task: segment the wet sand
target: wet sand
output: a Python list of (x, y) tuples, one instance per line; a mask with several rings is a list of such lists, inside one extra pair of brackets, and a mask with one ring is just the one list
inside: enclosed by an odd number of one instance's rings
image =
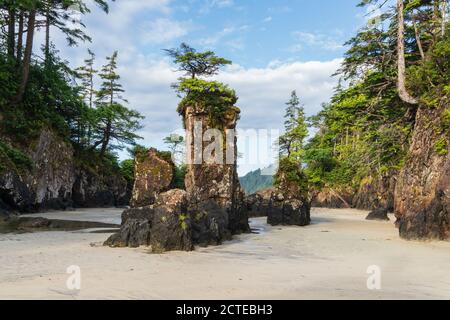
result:
[[(219, 247), (201, 248), (192, 253), (175, 252), (158, 255), (149, 254), (145, 248), (133, 249), (113, 249), (100, 246), (109, 234), (93, 233), (89, 230), (69, 232), (50, 232), (0, 235), (0, 299), (352, 299), (450, 299), (450, 242), (410, 242), (401, 240), (392, 222), (371, 222), (363, 220), (368, 212), (353, 210), (313, 209), (313, 225), (304, 228), (267, 226), (264, 219), (252, 219), (252, 227), (260, 230), (259, 234), (241, 235)], [(121, 209), (94, 209), (74, 212), (57, 212), (40, 215), (45, 218), (120, 223)], [(65, 271), (72, 265), (79, 266), (81, 271), (81, 290), (74, 291), (67, 289), (66, 282), (69, 276)], [(381, 290), (367, 290), (367, 268), (373, 265), (379, 266), (381, 273)]]

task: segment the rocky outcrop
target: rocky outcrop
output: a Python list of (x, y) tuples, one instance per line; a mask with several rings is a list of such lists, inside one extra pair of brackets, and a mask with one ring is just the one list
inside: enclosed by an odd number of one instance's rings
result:
[(34, 195), (34, 207), (37, 209), (65, 209), (69, 207), (73, 207), (72, 196), (72, 187), (75, 181), (74, 166), (74, 151), (72, 147), (57, 136), (51, 130), (43, 130), (40, 135), (34, 148), (29, 152), (33, 163), (32, 173), (24, 178), (27, 185)]
[[(214, 152), (224, 151), (223, 155), (231, 153), (234, 157), (230, 163), (224, 163), (216, 157), (210, 158), (203, 158), (207, 151), (203, 138), (207, 129), (221, 128), (215, 131), (215, 139), (225, 140), (228, 130), (235, 130), (239, 112), (237, 108), (229, 111), (220, 126), (213, 125), (209, 116), (204, 111), (193, 108), (186, 108), (184, 119), (187, 132), (187, 148), (188, 162), (185, 180), (186, 191), (177, 189), (158, 193), (171, 186), (172, 176), (172, 165), (160, 157), (152, 150), (146, 158), (137, 161), (136, 172), (136, 181), (133, 193), (133, 208), (123, 213), (121, 230), (106, 241), (105, 245), (115, 247), (130, 247), (149, 246), (154, 253), (176, 250), (188, 251), (194, 249), (194, 245), (205, 246), (221, 244), (223, 241), (231, 239), (232, 235), (250, 231), (244, 195), (239, 184), (236, 161), (237, 149), (235, 135), (224, 146), (217, 140), (210, 141), (217, 143)], [(195, 160), (200, 153), (199, 162), (189, 160)], [(145, 206), (140, 204), (150, 204)]]
[(354, 192), (351, 188), (347, 189), (341, 189), (337, 190), (330, 188), (322, 188), (321, 190), (312, 192), (310, 198), (311, 196), (311, 206), (319, 208), (351, 208), (353, 202)]
[(288, 159), (280, 160), (280, 167), (277, 176), (278, 183), (276, 189), (272, 194), (269, 206), (267, 223), (273, 226), (280, 225), (308, 226), (311, 222), (310, 210), (311, 208), (308, 196), (307, 188), (305, 185), (307, 181), (300, 166)]
[(128, 205), (127, 182), (119, 173), (107, 174), (100, 173), (93, 169), (88, 170), (77, 164), (76, 157), (72, 146), (50, 130), (43, 130), (35, 141), (31, 142), (27, 149), (22, 151), (30, 158), (31, 168), (21, 172), (12, 166), (3, 169), (0, 174), (0, 201), (8, 210), (26, 213), (42, 211), (50, 209), (63, 210), (73, 207), (98, 207)]
[(174, 164), (163, 158), (159, 155), (156, 149), (150, 149), (147, 154), (137, 156), (135, 160), (135, 181), (132, 194), (131, 205), (133, 207), (142, 207), (154, 204), (158, 195), (163, 192), (169, 190), (174, 176)]
[(394, 209), (394, 195), (396, 183), (397, 181), (398, 171), (392, 170), (382, 175), (375, 177), (369, 176), (362, 181), (359, 189), (353, 199), (353, 207), (362, 210), (374, 210), (380, 208), (385, 208), (392, 213)]
[(369, 213), (369, 214), (366, 218), (366, 220), (377, 221), (390, 221), (389, 217), (388, 216), (389, 210), (385, 208), (378, 208)]
[(127, 188), (127, 181), (121, 176), (117, 174), (105, 176), (85, 169), (77, 169), (75, 182), (73, 185), (73, 202), (75, 207), (87, 208), (90, 207), (119, 207), (128, 205), (130, 199), (130, 195)]
[[(213, 122), (209, 115), (199, 107), (189, 107), (185, 109), (184, 119), (185, 127), (187, 131), (187, 154), (189, 159), (185, 181), (189, 204), (189, 213), (192, 218), (193, 228), (193, 243), (204, 245), (212, 245), (219, 244), (224, 240), (228, 240), (231, 235), (250, 231), (246, 206), (244, 202), (244, 193), (240, 185), (237, 172), (237, 139), (235, 134), (229, 134), (235, 132), (240, 111), (237, 107), (229, 109), (219, 124)], [(209, 137), (216, 148), (212, 150), (207, 142), (201, 142), (203, 137), (207, 137), (207, 132), (215, 133), (215, 137)], [(195, 144), (200, 140), (200, 148)]]
[(258, 217), (267, 217), (270, 203), (271, 197), (275, 189), (267, 189), (248, 196), (245, 199), (245, 201), (249, 217), (253, 218)]
[(450, 239), (450, 124), (445, 123), (445, 114), (450, 114), (448, 101), (442, 103), (440, 108), (421, 107), (418, 111), (410, 150), (404, 167), (399, 176), (395, 193), (395, 214), (398, 219), (397, 224), (399, 228), (401, 237), (408, 239)]
[(192, 231), (192, 225), (187, 213), (187, 209), (188, 205), (186, 192), (182, 190), (172, 190), (158, 195), (153, 205), (139, 208), (130, 209), (125, 211), (122, 216), (122, 225), (120, 231), (109, 238), (104, 244), (113, 247), (130, 247), (149, 246), (154, 253), (161, 253), (167, 251), (188, 251), (193, 250)]

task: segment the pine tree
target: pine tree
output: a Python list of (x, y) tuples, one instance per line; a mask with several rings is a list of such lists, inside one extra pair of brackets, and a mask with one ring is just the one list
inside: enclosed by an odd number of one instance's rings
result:
[(281, 156), (292, 158), (298, 161), (301, 161), (305, 140), (308, 135), (308, 128), (305, 115), (304, 108), (301, 104), (295, 90), (291, 94), (291, 99), (285, 104), (287, 105), (285, 117), (285, 133), (280, 138), (280, 150)]
[(94, 100), (96, 93), (94, 86), (94, 78), (98, 71), (94, 68), (95, 58), (95, 54), (90, 50), (88, 50), (89, 59), (84, 59), (85, 65), (80, 67), (76, 69), (76, 76), (81, 80), (81, 84), (79, 88), (80, 95), (83, 101), (88, 107), (85, 117), (80, 125), (84, 127), (79, 130), (83, 132), (87, 130), (86, 136), (81, 139), (83, 145), (91, 145), (93, 121), (95, 120), (93, 109), (94, 107)]
[[(128, 103), (121, 95), (124, 91), (121, 84), (119, 83), (120, 77), (117, 73), (117, 62), (118, 54), (116, 50), (111, 57), (107, 57), (107, 64), (103, 66), (99, 76), (103, 81), (100, 88), (97, 92), (96, 108), (96, 127), (94, 130), (94, 134), (98, 140), (92, 148), (100, 147), (100, 155), (104, 156), (108, 149), (122, 149), (124, 144), (132, 144), (140, 137), (134, 133), (141, 128), (139, 120), (143, 118), (138, 112), (127, 108), (120, 103)], [(113, 145), (111, 141), (115, 140), (120, 145)]]

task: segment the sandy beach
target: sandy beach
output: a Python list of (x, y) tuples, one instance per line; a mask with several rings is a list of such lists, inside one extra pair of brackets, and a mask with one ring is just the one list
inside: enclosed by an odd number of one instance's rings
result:
[[(102, 243), (110, 234), (94, 233), (89, 230), (73, 232), (50, 232), (0, 235), (0, 299), (404, 299), (450, 299), (450, 242), (408, 242), (400, 239), (392, 222), (371, 222), (363, 220), (368, 212), (353, 210), (312, 209), (313, 225), (304, 228), (292, 227), (271, 227), (265, 224), (265, 219), (253, 219), (251, 225), (259, 233), (238, 236), (232, 241), (218, 247), (198, 248), (194, 253), (174, 252), (161, 255), (149, 254), (147, 248), (131, 249), (114, 249), (103, 247)], [(120, 223), (121, 209), (97, 209), (72, 212), (57, 212), (39, 215), (47, 218)], [(72, 291), (67, 288), (67, 269), (71, 265), (79, 266), (81, 271), (81, 291)], [(381, 273), (381, 290), (367, 290), (367, 268), (372, 265), (379, 266)]]

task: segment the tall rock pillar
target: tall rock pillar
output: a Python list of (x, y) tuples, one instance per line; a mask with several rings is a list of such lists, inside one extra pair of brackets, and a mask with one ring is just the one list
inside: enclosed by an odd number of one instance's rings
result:
[(221, 119), (212, 119), (209, 114), (199, 107), (186, 107), (184, 115), (184, 122), (186, 130), (187, 164), (187, 172), (185, 180), (186, 189), (188, 196), (190, 216), (193, 224), (193, 241), (201, 245), (219, 244), (233, 235), (250, 231), (248, 217), (244, 201), (244, 195), (239, 182), (237, 170), (237, 140), (235, 131), (240, 112), (238, 108), (229, 108)]

